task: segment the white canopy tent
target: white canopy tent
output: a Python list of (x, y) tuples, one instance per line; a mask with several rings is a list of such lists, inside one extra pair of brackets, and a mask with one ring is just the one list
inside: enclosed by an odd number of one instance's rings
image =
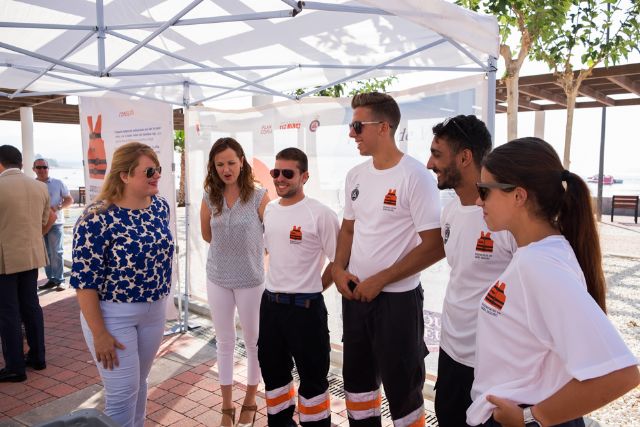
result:
[[(11, 98), (25, 96), (24, 90), (46, 93), (119, 96), (154, 99), (173, 104), (188, 106), (239, 95), (267, 94), (292, 99), (307, 96), (324, 87), (351, 80), (421, 71), (493, 72), (498, 50), (498, 27), (495, 18), (479, 15), (441, 0), (379, 0), (303, 2), (288, 0), (195, 0), (187, 5), (182, 0), (115, 0), (77, 1), (49, 0), (0, 0), (0, 87), (18, 89), (12, 93), (0, 93)], [(296, 88), (320, 87), (298, 96), (291, 94)]]
[[(40, 0), (0, 0), (0, 87), (15, 90), (0, 93), (2, 97), (17, 98), (35, 94), (62, 94), (88, 96), (115, 96), (133, 99), (152, 99), (187, 108), (239, 96), (266, 95), (281, 99), (297, 100), (339, 83), (361, 79), (413, 73), (452, 72), (487, 76), (487, 98), (481, 108), (489, 129), (493, 131), (495, 110), (495, 67), (499, 43), (498, 25), (495, 18), (477, 14), (442, 0), (331, 0), (299, 2), (291, 0), (195, 0), (187, 4), (181, 0), (100, 0), (90, 1)], [(300, 95), (294, 94), (298, 88), (313, 88)]]

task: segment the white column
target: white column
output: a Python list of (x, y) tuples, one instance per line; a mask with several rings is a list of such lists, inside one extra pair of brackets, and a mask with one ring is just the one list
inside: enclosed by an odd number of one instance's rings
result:
[(35, 154), (34, 148), (33, 125), (33, 111), (32, 107), (20, 107), (21, 128), (22, 140), (22, 145), (23, 169), (26, 175), (35, 178), (35, 174), (32, 170)]
[(544, 139), (545, 123), (545, 111), (535, 111), (534, 128), (534, 136), (540, 138), (540, 139)]

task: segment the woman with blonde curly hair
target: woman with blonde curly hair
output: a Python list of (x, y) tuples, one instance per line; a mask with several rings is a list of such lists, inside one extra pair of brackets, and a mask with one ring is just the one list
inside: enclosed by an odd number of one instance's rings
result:
[(70, 283), (76, 290), (81, 312), (81, 323), (86, 342), (95, 360), (105, 388), (105, 413), (122, 426), (143, 427), (145, 419), (147, 392), (147, 378), (163, 336), (166, 300), (170, 290), (174, 244), (169, 225), (170, 208), (166, 200), (157, 195), (161, 171), (156, 154), (150, 146), (132, 141), (120, 147), (114, 152), (110, 170), (99, 195), (79, 219), (75, 226), (72, 253), (73, 262)]
[(219, 138), (210, 150), (204, 188), (205, 192), (201, 206), (201, 231), (203, 239), (210, 244), (207, 261), (207, 295), (217, 340), (217, 355), (219, 375), (223, 400), (221, 426), (232, 426), (235, 422), (235, 409), (232, 398), (233, 370), (233, 354), (236, 336), (234, 319), (236, 307), (240, 318), (248, 360), (247, 387), (237, 426), (245, 427), (253, 425), (257, 409), (255, 397), (260, 377), (257, 355), (258, 323), (261, 297), (264, 290), (264, 267), (263, 214), (269, 199), (265, 189), (257, 187), (250, 165), (241, 146), (234, 138)]

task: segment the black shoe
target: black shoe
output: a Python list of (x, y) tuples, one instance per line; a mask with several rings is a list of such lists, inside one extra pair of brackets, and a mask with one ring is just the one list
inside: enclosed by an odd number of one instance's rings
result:
[(46, 362), (37, 362), (31, 359), (27, 358), (25, 358), (25, 365), (35, 370), (42, 370), (46, 369)]
[(21, 382), (26, 381), (27, 378), (25, 373), (20, 374), (11, 372), (6, 370), (5, 368), (1, 369), (0, 370), (0, 382)]
[(55, 287), (57, 287), (59, 284), (54, 281), (50, 280), (48, 282), (43, 285), (42, 285), (37, 288), (41, 290), (49, 289)]

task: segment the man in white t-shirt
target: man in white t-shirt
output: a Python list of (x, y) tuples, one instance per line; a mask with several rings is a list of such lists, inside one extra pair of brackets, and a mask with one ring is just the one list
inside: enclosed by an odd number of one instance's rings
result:
[[(264, 233), (265, 245), (269, 255), (269, 267), (260, 309), (260, 326), (258, 344), (258, 357), (264, 381), (267, 405), (268, 425), (279, 427), (296, 425), (292, 418), (296, 407), (295, 393), (292, 374), (294, 360), (300, 379), (298, 394), (299, 423), (304, 426), (331, 426), (331, 416), (327, 376), (330, 362), (329, 355), (330, 349), (327, 312), (321, 292), (332, 284), (331, 267), (335, 252), (339, 224), (337, 216), (330, 208), (313, 199), (305, 196), (303, 187), (309, 177), (307, 155), (297, 148), (286, 148), (276, 155), (275, 168), (270, 172), (279, 198), (269, 203), (264, 212)], [(328, 257), (329, 263), (323, 272), (322, 267)]]
[(422, 390), (425, 377), (424, 357), (428, 354), (424, 341), (423, 293), (419, 278), (421, 271), (444, 256), (439, 226), (440, 203), (435, 181), (424, 165), (399, 150), (395, 144), (394, 135), (400, 121), (400, 109), (392, 97), (379, 93), (357, 94), (352, 100), (353, 116), (349, 136), (355, 139), (360, 154), (373, 158), (349, 170), (345, 185), (345, 208), (333, 270), (333, 277), (343, 297), (343, 373), (348, 419), (351, 426), (381, 426), (380, 405), (380, 383), (384, 387), (394, 425), (424, 425), (425, 419)]
[(443, 307), (435, 407), (438, 424), (442, 427), (455, 427), (466, 426), (466, 410), (471, 404), (470, 392), (474, 378), (474, 366), (477, 314), (481, 298), (499, 275), (505, 270), (517, 248), (514, 238), (508, 231), (490, 232), (483, 218), (482, 208), (475, 205), (478, 194), (476, 183), (480, 181), (481, 162), (491, 149), (491, 136), (484, 123), (473, 115), (458, 115), (434, 126), (431, 155), (426, 166), (436, 174), (439, 189), (454, 189), (457, 195), (443, 210), (441, 217), (441, 228), (446, 256), (451, 269)]

